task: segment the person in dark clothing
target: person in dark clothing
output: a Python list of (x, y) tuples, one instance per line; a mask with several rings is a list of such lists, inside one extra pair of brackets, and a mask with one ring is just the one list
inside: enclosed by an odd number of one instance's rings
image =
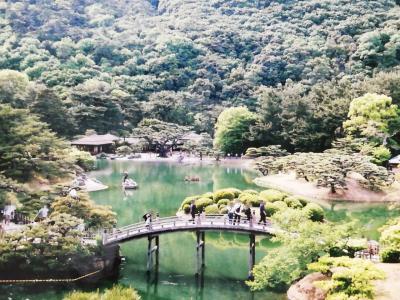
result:
[(252, 219), (252, 215), (251, 208), (247, 205), (246, 204), (244, 211), (245, 217), (246, 215), (247, 221), (251, 222), (249, 221)]
[(240, 201), (237, 200), (233, 208), (234, 210), (234, 218), (233, 225), (237, 224), (238, 225), (240, 224), (241, 214), (241, 205)]
[(123, 175), (124, 173), (123, 178), (123, 182), (125, 182), (128, 178), (129, 176), (127, 171), (124, 171)]
[(197, 210), (197, 208), (195, 204), (195, 201), (193, 200), (190, 205), (190, 212), (192, 219), (190, 219), (194, 222), (192, 223), (195, 224), (195, 218)]
[(266, 216), (265, 205), (263, 201), (261, 201), (259, 209), (260, 209), (260, 219), (258, 223), (259, 224), (264, 223), (262, 224), (266, 225)]

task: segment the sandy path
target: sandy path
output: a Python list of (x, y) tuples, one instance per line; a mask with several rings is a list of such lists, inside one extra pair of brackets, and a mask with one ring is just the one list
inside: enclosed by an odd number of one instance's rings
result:
[(381, 281), (377, 281), (375, 284), (377, 296), (373, 299), (380, 300), (396, 300), (400, 299), (400, 264), (388, 264), (380, 263), (376, 265), (376, 266), (383, 270), (386, 274), (386, 279)]

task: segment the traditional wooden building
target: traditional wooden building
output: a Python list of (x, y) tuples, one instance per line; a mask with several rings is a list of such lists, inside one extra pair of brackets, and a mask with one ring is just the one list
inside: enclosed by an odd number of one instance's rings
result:
[(100, 135), (94, 134), (95, 135), (86, 136), (71, 142), (71, 145), (76, 147), (81, 150), (90, 152), (92, 154), (96, 154), (104, 152), (105, 153), (113, 153), (115, 149), (115, 144), (120, 138), (111, 134)]

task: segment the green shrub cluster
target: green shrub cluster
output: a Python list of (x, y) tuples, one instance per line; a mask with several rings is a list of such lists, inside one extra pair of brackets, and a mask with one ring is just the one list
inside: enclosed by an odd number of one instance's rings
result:
[(199, 199), (195, 201), (195, 204), (198, 210), (200, 211), (204, 210), (207, 206), (214, 204), (213, 200), (208, 198), (199, 198)]
[(218, 214), (220, 212), (219, 208), (217, 204), (213, 204), (208, 206), (205, 208), (205, 213), (208, 214)]
[(220, 199), (217, 203), (219, 207), (223, 206), (227, 206), (231, 201), (232, 200), (226, 199)]
[(324, 217), (324, 211), (320, 205), (313, 203), (308, 203), (303, 209), (308, 215), (309, 219), (310, 219), (313, 221), (323, 221)]
[[(229, 203), (238, 199), (243, 204), (258, 208), (263, 200), (265, 207), (267, 216), (269, 217), (273, 216), (276, 212), (285, 210), (289, 208), (299, 210), (303, 210), (310, 219), (314, 221), (322, 221), (324, 218), (324, 211), (318, 204), (310, 203), (305, 198), (297, 196), (290, 196), (287, 194), (277, 190), (268, 189), (260, 192), (250, 189), (241, 191), (233, 188), (225, 188), (214, 192), (210, 192), (200, 195), (186, 197), (181, 204), (180, 210), (186, 213), (189, 213), (189, 207), (192, 200), (194, 200), (198, 210), (205, 210), (206, 213), (211, 213), (215, 214), (219, 213), (223, 214), (227, 213)], [(212, 206), (211, 209), (207, 207)]]
[(140, 300), (141, 298), (137, 292), (137, 291), (131, 288), (124, 287), (117, 285), (107, 290), (102, 294), (100, 294), (99, 291), (95, 292), (73, 292), (64, 297), (64, 300)]
[(270, 190), (265, 190), (259, 193), (261, 194), (259, 195), (262, 200), (271, 202), (280, 201), (284, 200), (287, 196), (287, 194), (279, 191), (278, 190), (268, 189)]
[(221, 190), (214, 192), (213, 198), (215, 202), (218, 202), (218, 200), (223, 199), (229, 199), (231, 200), (235, 198), (235, 193), (229, 190)]
[(400, 219), (390, 221), (387, 225), (386, 225), (381, 228), (380, 247), (381, 245), (380, 253), (381, 261), (387, 263), (400, 263)]
[(373, 263), (369, 261), (360, 259), (353, 259), (346, 256), (342, 257), (333, 257), (325, 256), (320, 258), (317, 262), (308, 265), (308, 270), (319, 272), (326, 274), (330, 277), (330, 280), (326, 280), (314, 283), (319, 287), (327, 291), (328, 294), (326, 298), (327, 300), (366, 299), (374, 299), (374, 291), (373, 280), (384, 279), (385, 275), (384, 272), (375, 267)]

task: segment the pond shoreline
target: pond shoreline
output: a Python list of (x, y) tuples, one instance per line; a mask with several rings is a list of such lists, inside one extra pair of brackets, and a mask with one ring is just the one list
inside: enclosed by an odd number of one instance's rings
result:
[(329, 188), (317, 187), (315, 184), (297, 179), (294, 174), (277, 174), (267, 176), (259, 177), (254, 180), (255, 184), (260, 187), (280, 190), (280, 191), (317, 200), (327, 201), (333, 203), (380, 203), (384, 204), (391, 203), (395, 203), (400, 201), (398, 197), (400, 189), (398, 181), (388, 190), (380, 192), (376, 192), (365, 189), (359, 186), (355, 180), (348, 180), (348, 190), (339, 191), (335, 194), (331, 193)]

